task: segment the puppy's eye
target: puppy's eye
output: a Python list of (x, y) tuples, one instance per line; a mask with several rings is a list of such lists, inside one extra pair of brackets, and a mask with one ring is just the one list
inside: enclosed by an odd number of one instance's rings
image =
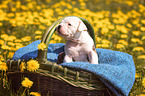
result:
[(68, 23), (69, 26), (72, 26), (70, 25), (72, 24)]

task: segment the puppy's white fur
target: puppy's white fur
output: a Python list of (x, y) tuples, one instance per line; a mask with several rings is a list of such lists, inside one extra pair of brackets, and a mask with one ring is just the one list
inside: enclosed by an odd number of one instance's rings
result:
[(61, 23), (60, 23), (56, 29), (57, 29), (58, 35), (62, 36), (63, 37), (68, 40), (67, 41), (65, 47), (65, 53), (64, 62), (66, 62), (81, 61), (88, 62), (88, 58), (90, 62), (90, 63), (94, 64), (98, 64), (98, 57), (97, 53), (94, 49), (94, 44), (93, 40), (90, 36), (87, 31), (87, 27), (86, 26), (78, 17), (72, 16), (71, 17), (67, 17), (63, 19)]

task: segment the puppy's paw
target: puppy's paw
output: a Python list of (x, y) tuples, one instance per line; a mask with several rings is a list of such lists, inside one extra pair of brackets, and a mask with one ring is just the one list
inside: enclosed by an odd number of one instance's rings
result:
[(97, 52), (92, 50), (90, 53), (91, 54), (87, 54), (89, 55), (90, 63), (95, 64), (99, 64), (98, 60), (98, 56)]
[(99, 64), (98, 61), (99, 60), (94, 60), (96, 61), (91, 61), (91, 64)]
[(64, 61), (64, 62), (68, 63), (73, 62), (72, 58), (70, 56), (66, 55), (65, 54)]

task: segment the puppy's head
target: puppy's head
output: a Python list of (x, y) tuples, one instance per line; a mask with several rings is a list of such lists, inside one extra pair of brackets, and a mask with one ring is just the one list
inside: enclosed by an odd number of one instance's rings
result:
[(56, 29), (58, 33), (58, 35), (62, 36), (63, 37), (68, 40), (70, 40), (76, 37), (79, 37), (77, 36), (78, 34), (79, 33), (83, 31), (86, 31), (87, 29), (87, 27), (85, 25), (78, 17), (71, 16), (69, 17), (64, 18), (61, 22), (57, 27)]

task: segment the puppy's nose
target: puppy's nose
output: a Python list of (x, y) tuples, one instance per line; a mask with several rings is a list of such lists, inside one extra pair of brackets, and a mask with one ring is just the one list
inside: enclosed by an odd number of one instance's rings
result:
[(59, 25), (58, 28), (58, 30), (63, 26)]

